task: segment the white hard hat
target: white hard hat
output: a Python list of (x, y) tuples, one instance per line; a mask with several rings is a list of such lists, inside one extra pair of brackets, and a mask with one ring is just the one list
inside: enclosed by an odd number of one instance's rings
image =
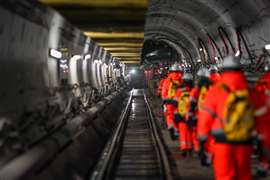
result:
[(223, 62), (223, 66), (222, 66), (224, 70), (228, 69), (229, 70), (234, 70), (234, 69), (236, 70), (241, 68), (240, 59), (234, 56), (230, 55), (230, 56), (225, 57)]
[(176, 63), (172, 65), (169, 69), (169, 71), (182, 71), (182, 69), (180, 65)]
[(264, 68), (264, 70), (265, 72), (270, 71), (270, 64), (268, 63), (267, 63)]
[(198, 70), (197, 75), (197, 76), (209, 78), (210, 74), (207, 68), (202, 68)]
[(210, 74), (211, 73), (214, 72), (218, 72), (218, 67), (215, 65), (211, 65), (209, 69)]
[(182, 80), (193, 80), (193, 75), (190, 73), (184, 73), (183, 78), (182, 76)]

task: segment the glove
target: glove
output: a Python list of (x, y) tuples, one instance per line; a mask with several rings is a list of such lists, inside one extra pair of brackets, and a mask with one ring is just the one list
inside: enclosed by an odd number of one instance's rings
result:
[(200, 142), (200, 148), (198, 153), (199, 157), (198, 155), (201, 164), (202, 166), (206, 166), (206, 167), (210, 166), (210, 165), (207, 154), (204, 149), (204, 142)]
[(163, 105), (163, 111), (165, 114), (167, 110), (165, 105)]
[(171, 102), (173, 106), (177, 107), (178, 106), (178, 102), (176, 100), (172, 100)]
[(191, 112), (195, 112), (197, 108), (197, 101), (191, 101), (190, 106), (190, 110)]
[(179, 122), (184, 122), (184, 120), (183, 116), (178, 113), (175, 113), (174, 116), (174, 121), (177, 125)]
[(164, 105), (168, 104), (168, 100), (167, 99), (163, 99), (162, 101)]
[(189, 118), (186, 123), (188, 123), (186, 124), (190, 127), (194, 127), (197, 123), (197, 118), (194, 116), (193, 116), (189, 117)]

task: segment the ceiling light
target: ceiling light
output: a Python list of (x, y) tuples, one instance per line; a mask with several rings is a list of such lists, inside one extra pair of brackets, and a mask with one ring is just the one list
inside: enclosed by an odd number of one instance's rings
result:
[(268, 50), (270, 50), (270, 44), (266, 44), (268, 45), (265, 45), (265, 49)]
[(236, 57), (240, 56), (241, 53), (239, 49), (235, 54), (235, 58)]
[(143, 39), (144, 37), (144, 33), (142, 32), (108, 32), (110, 33), (104, 32), (84, 32), (85, 35), (90, 37), (94, 39), (96, 38), (99, 39), (113, 39), (118, 38), (116, 39), (122, 38), (120, 39), (128, 38), (128, 39), (132, 38)]
[(62, 53), (59, 51), (55, 49), (49, 49), (49, 55), (54, 58), (58, 59), (62, 58)]
[(136, 74), (136, 69), (131, 69), (130, 72), (130, 74)]

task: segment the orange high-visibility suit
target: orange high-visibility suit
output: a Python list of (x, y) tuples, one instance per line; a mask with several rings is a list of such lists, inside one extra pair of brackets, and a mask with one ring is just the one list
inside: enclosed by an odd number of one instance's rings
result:
[(269, 120), (270, 114), (270, 72), (266, 72), (257, 82), (255, 87), (255, 91), (252, 93), (253, 97), (253, 101), (255, 105), (256, 128), (256, 129), (262, 139), (263, 144), (266, 149), (270, 154), (270, 133), (269, 129), (270, 125), (270, 118)]
[(252, 179), (251, 172), (251, 157), (252, 147), (250, 141), (233, 143), (234, 142), (229, 142), (220, 137), (220, 132), (224, 132), (223, 127), (224, 125), (222, 119), (224, 119), (224, 114), (225, 104), (228, 97), (229, 93), (225, 91), (221, 87), (221, 83), (225, 84), (232, 92), (238, 90), (244, 90), (248, 89), (248, 85), (245, 78), (244, 74), (240, 71), (225, 71), (221, 76), (220, 82), (216, 84), (207, 92), (204, 103), (203, 103), (198, 115), (198, 136), (201, 142), (206, 141), (208, 137), (211, 133), (215, 139), (215, 143), (213, 145), (214, 158), (213, 161), (215, 176), (217, 180), (248, 180)]
[(162, 88), (166, 79), (166, 77), (165, 77), (161, 79), (158, 86), (157, 92), (157, 96), (160, 97), (162, 92)]
[(257, 82), (255, 88), (257, 92), (264, 92), (266, 90), (270, 90), (270, 71), (266, 72)]
[[(210, 85), (206, 85), (208, 84), (205, 85), (200, 87), (198, 86), (193, 88), (191, 91), (189, 99), (189, 106), (188, 104), (189, 109), (188, 114), (187, 112), (186, 119), (188, 124), (192, 124), (192, 135), (191, 135), (193, 147), (194, 151), (198, 152), (199, 148), (199, 142), (197, 138), (197, 124), (198, 110), (200, 109), (201, 105), (204, 101), (206, 92), (208, 91)], [(206, 147), (207, 152), (211, 152), (210, 148), (210, 141), (212, 144), (212, 140), (213, 139), (209, 138), (207, 144), (209, 144), (209, 146)], [(192, 121), (194, 122), (191, 122)]]
[(252, 96), (253, 102), (255, 106), (256, 129), (257, 131), (259, 140), (262, 142), (262, 147), (267, 154), (260, 154), (258, 168), (258, 170), (263, 171), (266, 173), (268, 171), (269, 165), (266, 155), (267, 155), (269, 160), (270, 156), (270, 133), (269, 129), (270, 125), (270, 118), (269, 120), (270, 114), (270, 72), (268, 71), (259, 79), (255, 86), (254, 91), (252, 91)]
[(209, 80), (210, 78), (210, 80), (213, 84), (219, 81), (221, 76), (220, 75), (218, 72), (211, 72), (213, 73), (210, 72)]
[(187, 151), (192, 150), (192, 128), (187, 125), (186, 122), (186, 115), (188, 112), (188, 100), (190, 95), (191, 87), (187, 86), (180, 88), (177, 90), (175, 99), (178, 101), (178, 107), (176, 110), (174, 114), (174, 119), (175, 121), (178, 125), (178, 129), (180, 134), (179, 139), (179, 147), (181, 151)]
[(175, 128), (173, 129), (177, 129), (177, 127), (175, 123), (174, 122), (174, 114), (175, 110), (177, 107), (177, 101), (174, 100), (175, 95), (177, 88), (179, 88), (182, 82), (181, 78), (183, 74), (182, 72), (176, 72), (172, 71), (174, 72), (169, 72), (168, 77), (164, 81), (161, 94), (163, 102), (165, 106), (165, 111), (164, 113), (167, 124), (168, 129)]

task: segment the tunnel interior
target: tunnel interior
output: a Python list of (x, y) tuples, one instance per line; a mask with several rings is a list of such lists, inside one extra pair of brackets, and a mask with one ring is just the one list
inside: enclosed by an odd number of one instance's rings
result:
[[(136, 102), (130, 102), (129, 108), (135, 106), (147, 108), (152, 106), (156, 111), (152, 114), (150, 110), (143, 111), (145, 119), (149, 119), (151, 128), (151, 120), (154, 116), (160, 118), (163, 105), (155, 96), (159, 82), (173, 64), (178, 63), (185, 71), (194, 75), (202, 67), (208, 68), (215, 64), (221, 73), (221, 66), (227, 56), (231, 55), (238, 58), (250, 86), (253, 87), (270, 63), (270, 1), (266, 0), (82, 0), (6, 0), (0, 2), (0, 83), (0, 179), (33, 179), (47, 180), (65, 179), (69, 180), (89, 179), (99, 158), (104, 152), (117, 126), (125, 111), (129, 96), (134, 92)], [(186, 173), (195, 173), (194, 177), (186, 176), (195, 179), (205, 174), (200, 170), (191, 172), (186, 169)], [(204, 171), (207, 176), (212, 177), (212, 171)], [(151, 101), (149, 105), (145, 98), (148, 94)], [(132, 89), (145, 89), (145, 91), (131, 91)], [(188, 166), (190, 162), (182, 161)], [(167, 139), (168, 134), (162, 132)], [(174, 157), (179, 156), (176, 151)], [(129, 111), (135, 112), (134, 108)]]

